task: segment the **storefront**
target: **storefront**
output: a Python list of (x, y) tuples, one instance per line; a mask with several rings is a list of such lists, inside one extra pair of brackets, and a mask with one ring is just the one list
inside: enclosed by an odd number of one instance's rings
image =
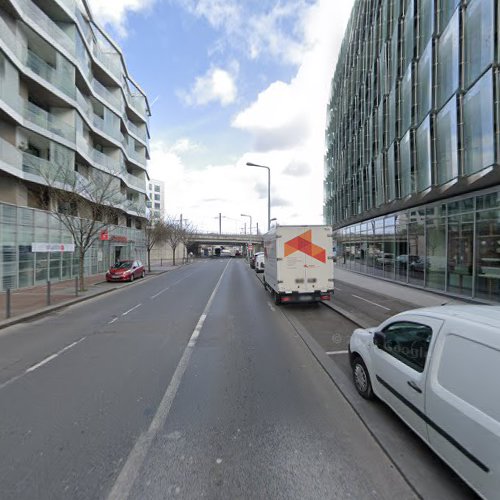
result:
[(337, 253), (337, 265), (361, 273), (381, 277), (454, 295), (496, 302), (500, 302), (500, 191), (498, 187), (473, 195), (466, 195), (369, 220), (333, 231)]

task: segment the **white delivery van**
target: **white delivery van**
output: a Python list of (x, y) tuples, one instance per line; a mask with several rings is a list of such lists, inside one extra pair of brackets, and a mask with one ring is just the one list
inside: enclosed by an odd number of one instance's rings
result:
[(285, 226), (278, 225), (264, 235), (264, 284), (274, 296), (276, 304), (298, 302), (329, 300), (334, 290), (333, 273), (333, 256), (332, 227), (323, 225)]
[(492, 500), (500, 497), (500, 306), (461, 305), (417, 309), (398, 314), (384, 321), (379, 327), (354, 330), (349, 343), (349, 353), (354, 383), (359, 393), (367, 399), (374, 395), (383, 401), (484, 499)]

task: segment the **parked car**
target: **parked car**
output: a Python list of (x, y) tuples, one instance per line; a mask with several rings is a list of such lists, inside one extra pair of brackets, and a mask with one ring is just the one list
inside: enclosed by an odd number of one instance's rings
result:
[(116, 262), (109, 270), (106, 274), (106, 279), (108, 282), (121, 281), (132, 281), (136, 278), (145, 277), (145, 270), (144, 266), (141, 261), (137, 260), (122, 260)]
[(400, 268), (403, 268), (412, 267), (413, 264), (419, 261), (420, 257), (416, 255), (413, 255), (403, 254), (396, 257), (396, 262)]
[(252, 256), (250, 258), (249, 263), (251, 268), (254, 269), (255, 269), (255, 264), (257, 256), (261, 254), (263, 255), (263, 252), (257, 252)]
[(380, 253), (375, 259), (375, 264), (380, 267), (385, 266), (390, 266), (394, 265), (395, 259), (395, 258), (394, 254), (390, 253)]
[(500, 306), (461, 305), (417, 309), (398, 314), (386, 320), (378, 328), (358, 329), (353, 332), (349, 345), (349, 354), (355, 388), (366, 399), (376, 396), (386, 404), (484, 499), (498, 498), (500, 486), (500, 399), (498, 390), (500, 378)]
[(261, 252), (257, 254), (256, 253), (255, 264), (255, 269), (256, 273), (263, 273), (264, 271), (265, 264), (264, 263), (264, 254), (265, 253)]

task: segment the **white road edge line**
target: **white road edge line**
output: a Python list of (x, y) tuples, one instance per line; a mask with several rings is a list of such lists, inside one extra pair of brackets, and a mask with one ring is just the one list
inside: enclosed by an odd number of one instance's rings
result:
[(80, 343), (88, 337), (82, 337), (82, 338), (65, 347), (59, 351), (49, 356), (40, 362), (36, 364), (25, 370), (24, 374), (26, 374), (32, 372), (53, 360), (68, 350)]
[(325, 353), (328, 355), (332, 355), (343, 354), (347, 354), (348, 352), (348, 350), (339, 350), (337, 351), (329, 351)]
[(267, 302), (268, 305), (271, 310), (272, 311), (274, 312), (276, 310), (273, 305), (269, 302)]
[(126, 316), (127, 315), (132, 311), (136, 309), (142, 305), (141, 303), (139, 304), (138, 304), (127, 311), (123, 313), (122, 312), (122, 316)]
[(200, 317), (180, 360), (148, 430), (139, 437), (129, 455), (121, 471), (108, 496), (108, 500), (126, 500), (129, 496), (133, 486), (155, 437), (164, 425), (181, 382), (183, 376), (186, 370), (195, 345), (215, 296), (218, 290), (228, 266), (231, 260), (226, 265)]
[(117, 321), (118, 319), (118, 317), (113, 318), (110, 322), (109, 320), (108, 324), (111, 324)]
[(359, 299), (364, 301), (381, 308), (386, 310), (388, 311), (392, 310), (391, 309), (376, 303), (362, 297), (358, 296), (354, 294), (352, 294), (352, 296)]
[(150, 298), (153, 299), (157, 297), (169, 289), (169, 287), (167, 287), (157, 293), (151, 296)]

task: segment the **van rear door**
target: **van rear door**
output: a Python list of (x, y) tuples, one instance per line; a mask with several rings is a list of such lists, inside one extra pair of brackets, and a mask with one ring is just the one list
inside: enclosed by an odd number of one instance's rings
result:
[(466, 323), (462, 322), (451, 323), (440, 337), (435, 347), (436, 361), (432, 366), (428, 378), (426, 394), (426, 409), (429, 422), (429, 440), (432, 448), (476, 490), (486, 498), (498, 498), (500, 486), (500, 336), (494, 327)]

